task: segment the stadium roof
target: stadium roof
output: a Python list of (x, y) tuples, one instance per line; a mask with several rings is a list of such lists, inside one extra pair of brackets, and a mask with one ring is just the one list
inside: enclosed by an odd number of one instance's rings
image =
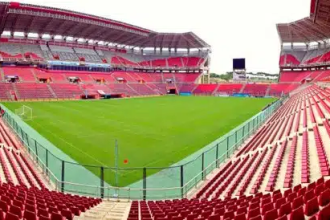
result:
[(282, 43), (295, 43), (299, 42), (304, 43), (323, 41), (330, 39), (330, 0), (311, 0), (310, 16), (290, 23), (277, 24), (277, 29)]
[(181, 48), (210, 48), (208, 44), (192, 32), (182, 33), (161, 33), (125, 23), (109, 19), (91, 15), (62, 9), (25, 4), (13, 2), (0, 2), (0, 34), (5, 31), (31, 33), (56, 35), (60, 35), (64, 37), (70, 37), (87, 39), (108, 42), (116, 44), (146, 48), (144, 47)]

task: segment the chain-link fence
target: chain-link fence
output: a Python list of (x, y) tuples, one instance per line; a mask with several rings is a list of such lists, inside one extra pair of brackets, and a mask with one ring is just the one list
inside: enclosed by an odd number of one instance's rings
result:
[[(8, 125), (12, 128), (20, 139), (33, 160), (42, 168), (43, 172), (58, 191), (107, 198), (150, 199), (183, 198), (187, 196), (188, 192), (205, 179), (207, 175), (217, 168), (221, 167), (226, 161), (242, 144), (249, 137), (282, 105), (283, 99), (277, 101), (238, 127), (199, 151), (178, 163), (169, 167), (122, 168), (104, 167), (78, 164), (54, 146), (3, 105), (0, 106), (7, 112), (3, 118)], [(115, 183), (119, 185), (124, 185), (126, 178), (141, 179), (127, 187), (115, 187), (110, 185), (110, 183)]]

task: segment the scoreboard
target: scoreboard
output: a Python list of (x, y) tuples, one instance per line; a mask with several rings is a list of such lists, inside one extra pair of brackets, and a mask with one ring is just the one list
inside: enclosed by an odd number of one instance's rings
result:
[(245, 58), (234, 58), (233, 61), (233, 80), (236, 81), (246, 81), (246, 73)]

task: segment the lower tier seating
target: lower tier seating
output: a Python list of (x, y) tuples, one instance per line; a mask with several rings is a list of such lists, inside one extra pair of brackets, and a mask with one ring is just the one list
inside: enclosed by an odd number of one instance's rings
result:
[(293, 188), (282, 191), (278, 190), (271, 193), (265, 194), (260, 193), (248, 196), (242, 196), (234, 198), (205, 200), (194, 199), (190, 200), (186, 199), (179, 200), (153, 201), (134, 201), (131, 206), (128, 220), (150, 219), (159, 220), (168, 220), (172, 219), (179, 220), (192, 220), (194, 219), (203, 220), (207, 219), (212, 220), (232, 220), (303, 220), (307, 219), (318, 220), (326, 220), (330, 219), (330, 180), (325, 181), (323, 178), (321, 178), (307, 186), (298, 185)]
[(57, 98), (74, 98), (79, 97), (84, 94), (83, 93), (83, 92), (79, 86), (80, 85), (74, 84), (69, 84), (65, 83), (67, 84), (51, 84), (51, 87), (54, 92), (55, 93)]
[(31, 99), (40, 98), (44, 99), (51, 98), (55, 98), (49, 89), (47, 84), (39, 83), (17, 83), (19, 84), (15, 84), (17, 89), (18, 95), (20, 99)]

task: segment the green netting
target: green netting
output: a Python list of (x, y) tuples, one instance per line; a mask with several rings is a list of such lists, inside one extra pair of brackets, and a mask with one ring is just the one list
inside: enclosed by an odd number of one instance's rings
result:
[(243, 140), (243, 133), (244, 127), (242, 127), (236, 131), (237, 143), (236, 145), (238, 146), (242, 144)]
[[(181, 197), (181, 189), (179, 189), (179, 187), (181, 187), (181, 171), (180, 167), (176, 166), (175, 167), (161, 168), (148, 168), (146, 171), (148, 178), (146, 182), (146, 188), (149, 189), (159, 189), (157, 190), (148, 190), (146, 195), (148, 199), (160, 199), (162, 195), (167, 196), (164, 198), (176, 198)], [(172, 190), (158, 190), (163, 188), (166, 189), (170, 189)], [(155, 173), (158, 175), (149, 175), (152, 174)], [(172, 188), (178, 188), (178, 189), (171, 189)]]
[(185, 186), (184, 193), (187, 193), (191, 188), (196, 187), (198, 183), (202, 180), (202, 154), (195, 159), (188, 163), (183, 166), (183, 182)]
[[(101, 167), (97, 166), (83, 166), (79, 164), (75, 163), (65, 162), (63, 171), (64, 173), (64, 181), (67, 183), (73, 183), (71, 184), (65, 184), (64, 189), (65, 192), (75, 192), (81, 194), (89, 195), (100, 196), (100, 188), (99, 188), (101, 184)], [(87, 188), (84, 186), (86, 183), (86, 178), (89, 179), (90, 177), (89, 184), (87, 185), (94, 186), (99, 186), (94, 188), (93, 187)], [(85, 169), (92, 171), (89, 174), (84, 172)], [(94, 178), (90, 175), (95, 175), (95, 178)]]
[(204, 153), (204, 164), (205, 174), (203, 175), (207, 175), (215, 169), (216, 165), (215, 160), (216, 162), (217, 152), (217, 148), (216, 146), (212, 148)]

